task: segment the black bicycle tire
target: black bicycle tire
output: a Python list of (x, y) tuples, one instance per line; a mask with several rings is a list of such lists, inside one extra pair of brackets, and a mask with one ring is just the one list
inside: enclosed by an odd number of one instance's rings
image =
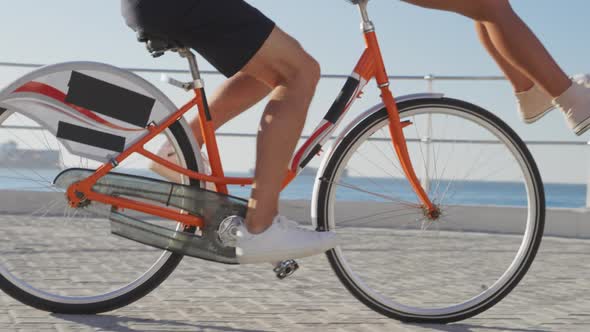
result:
[[(545, 217), (545, 202), (543, 182), (533, 157), (523, 141), (511, 128), (495, 115), (480, 107), (460, 100), (448, 98), (422, 99), (402, 102), (398, 104), (399, 112), (402, 117), (405, 110), (414, 109), (422, 105), (436, 105), (452, 107), (456, 109), (467, 110), (472, 114), (484, 119), (502, 132), (518, 150), (524, 159), (532, 179), (537, 201), (537, 217), (535, 221), (534, 235), (530, 238), (532, 242), (525, 258), (516, 272), (505, 285), (485, 301), (476, 306), (467, 309), (460, 312), (442, 317), (412, 315), (381, 306), (372, 301), (350, 280), (340, 264), (334, 250), (328, 251), (326, 255), (332, 268), (339, 279), (351, 294), (368, 307), (390, 318), (409, 323), (433, 323), (444, 324), (463, 320), (477, 315), (489, 309), (498, 303), (513, 290), (527, 273), (537, 253), (542, 240)], [(386, 108), (382, 108), (370, 115), (353, 128), (338, 145), (320, 176), (323, 180), (318, 188), (317, 215), (318, 228), (329, 229), (327, 202), (332, 180), (340, 165), (342, 158), (363, 134), (373, 126), (381, 122), (384, 118), (388, 117)]]
[[(5, 293), (23, 304), (45, 311), (62, 314), (96, 314), (110, 311), (124, 307), (142, 298), (159, 286), (162, 282), (168, 278), (178, 265), (184, 256), (179, 254), (172, 253), (158, 271), (143, 283), (130, 291), (105, 301), (83, 304), (60, 303), (40, 298), (27, 292), (16, 286), (0, 274), (0, 287)], [(176, 122), (168, 128), (175, 138), (186, 162), (187, 168), (194, 171), (198, 171), (198, 166), (187, 135), (182, 126), (179, 122)], [(191, 180), (190, 184), (198, 186), (200, 181)]]

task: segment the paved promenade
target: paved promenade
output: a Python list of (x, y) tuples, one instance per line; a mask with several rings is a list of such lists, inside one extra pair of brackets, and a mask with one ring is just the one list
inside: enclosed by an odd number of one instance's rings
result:
[[(229, 267), (186, 258), (172, 276), (157, 290), (143, 299), (123, 309), (97, 316), (71, 316), (50, 314), (27, 307), (0, 293), (0, 331), (248, 331), (485, 331), (590, 331), (590, 264), (590, 241), (552, 238), (547, 237), (533, 268), (517, 289), (496, 307), (475, 318), (456, 324), (423, 326), (402, 324), (376, 314), (361, 304), (346, 291), (333, 274), (324, 256), (300, 260), (302, 267), (290, 280), (277, 281), (269, 266)], [(92, 244), (93, 238), (88, 237), (80, 240)], [(118, 254), (114, 249), (111, 255)], [(102, 268), (98, 263), (96, 269)]]

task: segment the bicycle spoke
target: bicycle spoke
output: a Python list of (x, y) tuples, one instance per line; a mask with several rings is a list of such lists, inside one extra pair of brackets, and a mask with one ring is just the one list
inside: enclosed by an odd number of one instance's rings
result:
[(387, 216), (381, 219), (372, 220), (369, 222), (374, 222), (377, 220), (383, 220), (387, 218), (393, 217), (397, 217), (409, 215), (418, 214), (417, 212), (400, 214), (391, 214), (397, 212), (403, 212), (412, 210), (416, 210), (413, 208), (404, 208), (402, 209), (396, 209), (378, 212), (379, 213), (370, 214), (343, 220), (338, 220), (337, 223), (339, 226), (346, 225), (350, 224), (351, 222), (366, 219), (382, 216), (386, 215)]
[[(505, 170), (504, 168), (498, 168), (498, 169), (479, 177), (484, 179), (491, 178), (496, 175)], [(471, 174), (466, 174), (462, 184), (460, 186), (456, 186), (456, 189), (454, 190), (455, 194), (458, 190), (463, 188), (467, 182), (471, 178)], [(440, 204), (443, 204), (445, 200), (446, 192), (441, 199)], [(491, 160), (486, 160), (486, 161), (481, 164), (489, 164)], [(451, 191), (451, 195), (450, 198), (451, 198), (455, 195)]]
[(371, 183), (372, 184), (382, 189), (383, 189), (384, 192), (389, 192), (390, 190), (391, 189), (387, 188), (370, 177), (366, 177), (366, 175), (362, 173), (355, 168), (351, 167), (348, 168), (348, 169), (354, 172)]
[(31, 212), (31, 216), (35, 216), (42, 211), (46, 211), (43, 213), (47, 214), (49, 210), (53, 209), (57, 204), (62, 203), (63, 199), (64, 198), (60, 197), (51, 201), (45, 205)]
[(424, 176), (426, 180), (428, 180), (430, 176), (429, 175), (427, 169), (428, 171), (428, 166), (426, 160), (422, 147), (422, 136), (419, 132), (417, 126), (417, 122), (415, 116), (414, 116), (412, 120), (414, 124), (413, 126), (415, 130), (416, 136), (417, 141), (418, 139), (418, 146), (420, 153), (421, 159), (423, 163), (425, 169), (425, 173)]
[(437, 198), (438, 197), (440, 185), (446, 173), (447, 168), (449, 163), (454, 155), (455, 150), (456, 140), (455, 142), (452, 146), (451, 152), (448, 157), (444, 167), (442, 171), (441, 175), (438, 180), (436, 186), (433, 196), (435, 198)]
[[(438, 180), (437, 185), (443, 177), (446, 166), (443, 169), (441, 174), (437, 176), (438, 172), (436, 170), (437, 160), (438, 162), (438, 156), (443, 145), (442, 143), (438, 145), (438, 148), (435, 152), (433, 147), (433, 150), (435, 170), (435, 176)], [(448, 114), (445, 114), (445, 119), (443, 120), (444, 126), (442, 131), (442, 135), (440, 136), (442, 139), (446, 139), (446, 133), (449, 121), (449, 117)], [(436, 191), (433, 191), (434, 195), (436, 195)], [(438, 188), (438, 185), (435, 187)]]
[(24, 177), (26, 176), (22, 173), (13, 168), (4, 168), (4, 169), (9, 171), (28, 181), (30, 181), (42, 186), (45, 186), (46, 189), (50, 189), (52, 191), (57, 192), (58, 190), (54, 187), (52, 182), (49, 181), (35, 172), (32, 172), (41, 180), (37, 179), (35, 179), (28, 177)]
[[(375, 142), (369, 141), (381, 154), (384, 158), (385, 159), (398, 171), (400, 175), (403, 175), (404, 174), (402, 170), (394, 163), (394, 159), (393, 156), (398, 156), (394, 153), (392, 154), (392, 158), (388, 158), (386, 153), (381, 150), (377, 145)], [(385, 143), (390, 146), (392, 152), (394, 152), (393, 149), (393, 142), (390, 143), (392, 144)], [(385, 137), (386, 136), (382, 137), (385, 138)]]
[[(357, 186), (352, 185), (343, 183), (341, 182), (336, 182), (332, 181), (331, 183), (334, 184), (361, 192), (377, 197), (387, 200), (391, 202), (394, 202), (406, 205), (407, 206), (415, 208), (419, 207), (419, 205), (417, 204), (406, 201), (400, 199), (395, 197), (377, 193), (371, 192), (363, 189)], [(324, 180), (322, 181), (326, 182), (330, 181)]]
[(386, 170), (382, 167), (381, 166), (376, 164), (377, 163), (373, 161), (372, 158), (367, 158), (363, 153), (359, 152), (358, 152), (361, 156), (365, 158), (365, 160), (366, 160), (377, 168), (382, 171), (386, 174), (392, 178), (396, 178), (395, 177), (393, 174)]

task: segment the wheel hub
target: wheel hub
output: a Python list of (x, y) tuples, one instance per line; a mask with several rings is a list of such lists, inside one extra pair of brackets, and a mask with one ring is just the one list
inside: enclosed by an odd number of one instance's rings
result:
[(438, 220), (441, 217), (442, 213), (440, 206), (436, 206), (436, 204), (432, 210), (429, 210), (427, 207), (423, 207), (423, 209), (425, 217), (432, 221)]

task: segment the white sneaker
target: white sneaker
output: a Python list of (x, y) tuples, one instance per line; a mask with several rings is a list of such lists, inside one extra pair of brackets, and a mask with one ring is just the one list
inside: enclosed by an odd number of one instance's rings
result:
[(236, 247), (236, 255), (240, 264), (270, 263), (280, 261), (305, 257), (320, 254), (337, 246), (337, 238), (335, 232), (319, 232), (304, 228), (283, 216), (276, 216), (271, 226), (261, 234), (250, 234), (246, 228), (242, 218), (238, 216), (232, 216), (225, 219), (220, 226), (218, 232), (220, 240), (227, 246)]
[[(553, 103), (553, 98), (536, 84), (532, 88), (527, 91), (516, 93), (518, 108), (518, 112), (524, 123), (531, 124), (537, 121), (557, 107)], [(585, 87), (590, 88), (590, 74), (577, 74), (571, 77), (572, 82)]]
[(553, 103), (563, 111), (568, 126), (573, 130), (576, 135), (581, 135), (589, 129), (590, 129), (590, 89), (583, 85), (578, 84), (574, 84), (560, 96), (554, 99)]
[(518, 108), (518, 112), (523, 122), (530, 124), (538, 120), (555, 108), (552, 102), (551, 96), (544, 91), (536, 84), (530, 89), (523, 92), (516, 93)]

